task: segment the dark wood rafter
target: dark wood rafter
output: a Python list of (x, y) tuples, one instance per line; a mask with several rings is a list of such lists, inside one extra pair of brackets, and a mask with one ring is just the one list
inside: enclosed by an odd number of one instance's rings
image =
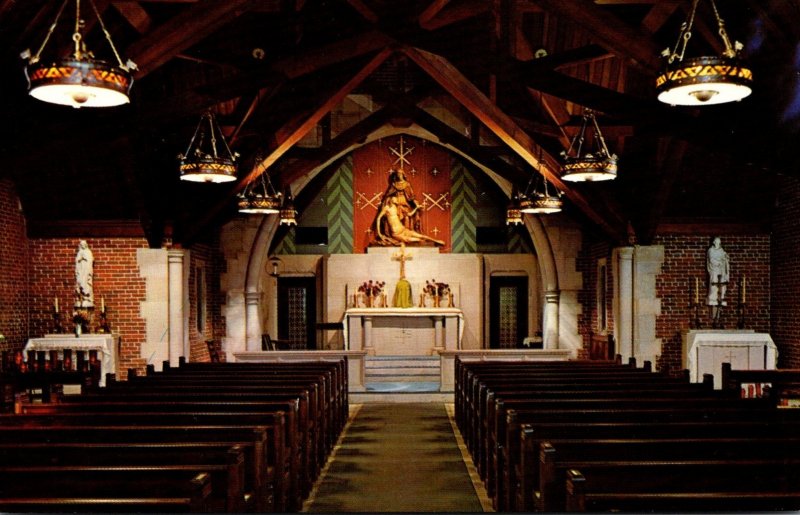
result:
[(395, 51), (387, 48), (381, 51), (370, 60), (363, 68), (323, 101), (313, 112), (300, 114), (285, 124), (274, 135), (275, 144), (266, 156), (254, 165), (252, 169), (241, 179), (215, 207), (208, 211), (201, 221), (187, 231), (185, 239), (191, 240), (228, 205), (233, 197), (240, 192), (251, 182), (263, 173), (308, 133), (327, 114)]
[(139, 34), (145, 34), (152, 28), (153, 21), (145, 9), (142, 7), (140, 2), (135, 0), (113, 0), (111, 4), (127, 21)]
[[(540, 171), (554, 186), (564, 192), (571, 201), (591, 220), (602, 228), (611, 237), (616, 241), (624, 241), (625, 230), (620, 226), (619, 220), (609, 221), (580, 193), (563, 182), (555, 171), (559, 168), (558, 161), (548, 153), (540, 150), (540, 146), (533, 141), (527, 133), (518, 126), (503, 112), (499, 109), (475, 86), (444, 58), (416, 48), (405, 47), (401, 50), (474, 115), (491, 131), (528, 163), (533, 168)], [(544, 161), (538, 158), (540, 153)]]
[(379, 17), (375, 11), (363, 0), (347, 0), (347, 3), (355, 10), (366, 20), (371, 23), (375, 24), (379, 21)]
[(442, 9), (433, 17), (424, 23), (420, 21), (420, 25), (423, 29), (430, 30), (435, 30), (485, 14), (489, 8), (489, 2), (485, 0), (459, 0), (459, 1)]
[(659, 163), (657, 179), (653, 185), (654, 192), (649, 207), (649, 211), (643, 219), (643, 226), (636, 232), (641, 244), (651, 245), (666, 208), (675, 183), (681, 171), (683, 159), (688, 147), (687, 141), (671, 138), (662, 138), (659, 143), (658, 154), (656, 162)]
[(253, 4), (253, 0), (228, 0), (221, 2), (210, 0), (201, 0), (153, 30), (127, 48), (126, 55), (136, 63), (139, 69), (135, 77), (141, 79), (177, 55), (188, 49), (219, 28), (248, 11)]
[(653, 4), (648, 13), (642, 21), (641, 28), (651, 34), (653, 34), (661, 28), (675, 12), (681, 4), (680, 0), (663, 0)]
[(433, 0), (420, 14), (417, 19), (419, 25), (424, 28), (450, 3), (450, 0)]
[(592, 0), (531, 0), (549, 12), (570, 20), (580, 26), (602, 45), (632, 65), (653, 75), (663, 67), (659, 56), (662, 49), (647, 33), (637, 28), (631, 27), (606, 10), (597, 6)]

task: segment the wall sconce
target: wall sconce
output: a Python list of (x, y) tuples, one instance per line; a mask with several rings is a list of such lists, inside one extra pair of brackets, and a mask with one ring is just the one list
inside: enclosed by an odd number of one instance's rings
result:
[(276, 278), (280, 276), (280, 271), (282, 267), (282, 261), (276, 256), (274, 256), (269, 259), (270, 270), (269, 275)]

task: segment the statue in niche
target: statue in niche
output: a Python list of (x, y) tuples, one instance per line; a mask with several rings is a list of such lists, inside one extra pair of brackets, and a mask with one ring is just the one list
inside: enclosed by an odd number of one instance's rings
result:
[(374, 223), (376, 236), (375, 241), (380, 245), (396, 245), (412, 243), (429, 242), (439, 245), (445, 245), (444, 241), (433, 238), (420, 232), (419, 207), (414, 198), (412, 186), (407, 180), (404, 171), (400, 169), (389, 173), (389, 185), (380, 202), (377, 215)]
[(709, 276), (709, 288), (708, 292), (707, 303), (711, 308), (711, 313), (714, 327), (718, 327), (722, 307), (727, 305), (725, 298), (730, 272), (730, 265), (728, 253), (721, 247), (721, 237), (715, 237), (707, 252), (707, 269)]
[(94, 260), (92, 251), (89, 248), (86, 240), (80, 240), (77, 253), (75, 259), (75, 293), (76, 297), (75, 308), (94, 308), (93, 278), (93, 264)]

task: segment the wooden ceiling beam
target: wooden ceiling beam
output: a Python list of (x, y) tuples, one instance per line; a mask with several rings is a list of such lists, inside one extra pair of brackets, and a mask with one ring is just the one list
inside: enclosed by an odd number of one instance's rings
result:
[(590, 33), (592, 37), (609, 50), (634, 66), (651, 74), (655, 74), (664, 67), (660, 58), (661, 47), (645, 32), (637, 28), (631, 27), (608, 11), (598, 6), (591, 0), (531, 0), (546, 10), (560, 17), (571, 21)]
[(649, 208), (644, 220), (644, 226), (637, 231), (641, 244), (650, 245), (655, 237), (657, 229), (662, 219), (675, 183), (682, 169), (682, 163), (689, 144), (683, 140), (672, 138), (662, 138), (659, 144), (656, 160), (659, 174), (657, 180), (653, 181), (654, 193), (648, 204)]
[(347, 3), (360, 15), (366, 20), (371, 23), (375, 24), (379, 22), (379, 17), (375, 11), (370, 7), (362, 0), (347, 0)]
[(427, 24), (439, 14), (450, 2), (450, 0), (433, 0), (420, 14), (417, 19), (418, 24), (422, 27), (425, 28)]
[(483, 0), (461, 0), (455, 4), (447, 6), (437, 13), (437, 15), (426, 22), (420, 22), (420, 25), (423, 29), (431, 31), (487, 13), (490, 7), (490, 2)]
[(152, 26), (153, 22), (146, 10), (142, 7), (140, 2), (136, 0), (112, 0), (111, 4), (128, 22), (139, 34), (144, 34), (148, 32)]
[(641, 23), (641, 28), (651, 34), (656, 33), (668, 20), (680, 6), (680, 0), (663, 0), (653, 4), (653, 5)]
[[(618, 221), (610, 222), (579, 192), (562, 181), (556, 170), (560, 168), (559, 162), (536, 143), (506, 114), (495, 105), (473, 84), (456, 69), (447, 59), (417, 48), (404, 47), (402, 51), (475, 116), (491, 131), (531, 166), (541, 172), (557, 188), (565, 192), (569, 199), (591, 220), (599, 226), (616, 241), (625, 241), (625, 231), (619, 225)], [(541, 153), (542, 161), (536, 156)]]
[(157, 27), (142, 38), (129, 46), (124, 53), (137, 64), (139, 69), (135, 78), (140, 79), (197, 43), (219, 28), (248, 11), (253, 4), (253, 0), (228, 0), (221, 2), (214, 0), (203, 0), (185, 9), (165, 23)]

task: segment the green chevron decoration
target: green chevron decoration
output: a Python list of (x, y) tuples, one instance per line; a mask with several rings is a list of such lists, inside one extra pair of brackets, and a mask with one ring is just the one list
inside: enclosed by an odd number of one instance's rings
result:
[(454, 160), (451, 172), (451, 196), (452, 200), (451, 215), (451, 237), (453, 253), (473, 253), (477, 252), (476, 235), (477, 211), (476, 204), (477, 181), (474, 173), (470, 170), (459, 160)]
[[(532, 254), (533, 251), (529, 237), (527, 235), (527, 230), (522, 229), (512, 226), (507, 228), (508, 240), (508, 253), (515, 253)], [(522, 233), (523, 230), (524, 230), (525, 234)]]
[(283, 238), (277, 246), (275, 250), (275, 254), (289, 255), (293, 255), (297, 253), (295, 241), (295, 230), (290, 230), (286, 232)]
[(353, 234), (353, 205), (354, 200), (353, 179), (353, 165), (352, 156), (348, 156), (326, 184), (327, 198), (328, 252), (335, 254), (349, 254), (353, 252), (354, 239)]

